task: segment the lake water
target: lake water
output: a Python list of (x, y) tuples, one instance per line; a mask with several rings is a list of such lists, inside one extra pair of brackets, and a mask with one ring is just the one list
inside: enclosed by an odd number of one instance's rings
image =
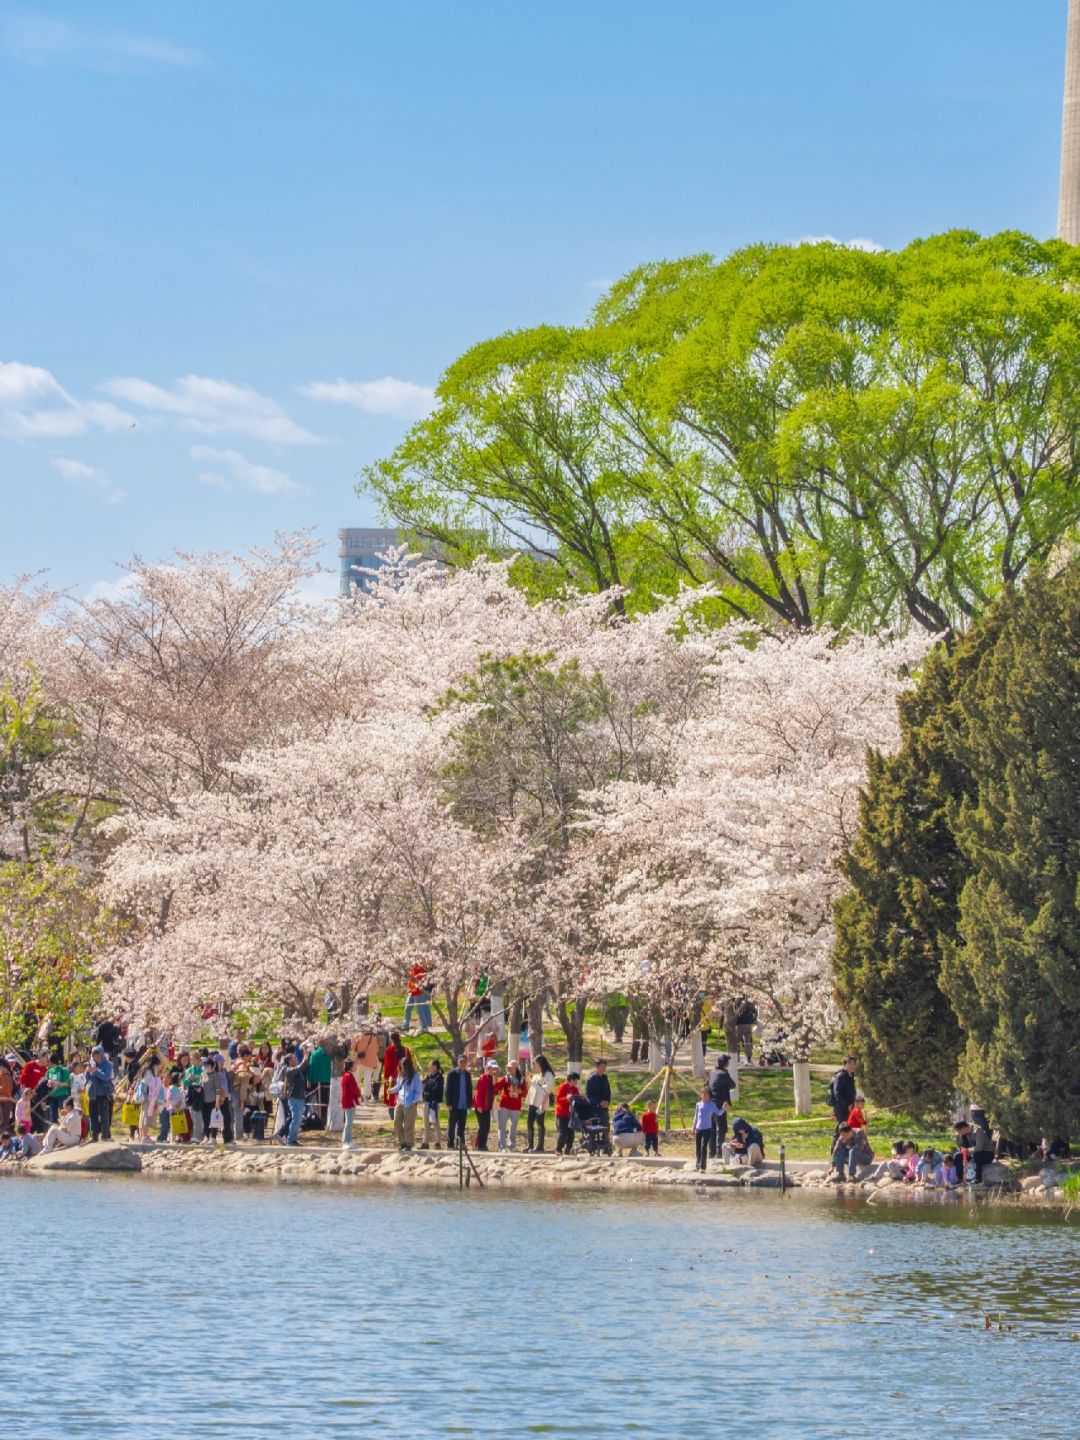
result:
[(545, 1436), (589, 1440), (633, 1434), (710, 1440), (722, 1432), (787, 1437), (1077, 1435), (1074, 1383), (1080, 1361), (1080, 1227), (1055, 1215), (858, 1204), (844, 1199), (730, 1195), (708, 1200), (662, 1196), (513, 1198), (477, 1194), (216, 1187), (105, 1179), (9, 1181), (0, 1186), (7, 1240), (0, 1350), (0, 1434), (6, 1437), (298, 1437)]

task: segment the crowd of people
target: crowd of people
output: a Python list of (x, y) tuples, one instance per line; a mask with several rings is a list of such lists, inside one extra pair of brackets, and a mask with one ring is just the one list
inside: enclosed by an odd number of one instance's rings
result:
[[(545, 1055), (500, 1063), (490, 1043), (473, 1045), (445, 1070), (439, 1058), (431, 1058), (423, 1072), (399, 1030), (370, 1025), (353, 1037), (249, 1044), (241, 1030), (217, 1045), (185, 1048), (150, 1035), (128, 1038), (112, 1022), (102, 1022), (86, 1057), (56, 1045), (29, 1056), (0, 1056), (0, 1158), (24, 1158), (81, 1143), (116, 1138), (159, 1144), (231, 1144), (240, 1140), (297, 1146), (306, 1130), (340, 1131), (343, 1147), (352, 1147), (360, 1106), (384, 1106), (400, 1150), (453, 1148), (464, 1144), (481, 1151), (543, 1153), (549, 1141), (558, 1156), (582, 1149), (595, 1153), (659, 1154), (660, 1121), (655, 1102), (614, 1104), (606, 1060), (597, 1058), (586, 1078), (573, 1066), (560, 1082)], [(899, 1139), (878, 1165), (868, 1131), (865, 1096), (856, 1087), (854, 1058), (848, 1057), (829, 1083), (826, 1096), (836, 1121), (829, 1159), (834, 1180), (888, 1177), (912, 1185), (945, 1189), (982, 1182), (985, 1165), (1001, 1156), (1003, 1143), (977, 1107), (955, 1122), (953, 1145), (941, 1149)], [(695, 1166), (760, 1166), (767, 1152), (762, 1130), (733, 1111), (738, 1087), (727, 1054), (719, 1054), (695, 1104), (692, 1124)], [(1062, 1153), (1045, 1141), (1046, 1154)]]

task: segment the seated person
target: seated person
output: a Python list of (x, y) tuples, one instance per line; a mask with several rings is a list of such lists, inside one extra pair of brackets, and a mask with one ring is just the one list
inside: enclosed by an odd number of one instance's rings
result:
[(48, 1153), (57, 1148), (66, 1148), (80, 1144), (82, 1136), (82, 1113), (76, 1109), (72, 1100), (69, 1096), (61, 1104), (57, 1123), (49, 1127), (45, 1135), (42, 1148), (44, 1153)]
[(915, 1172), (915, 1181), (918, 1185), (933, 1187), (937, 1184), (937, 1178), (944, 1163), (944, 1157), (933, 1147), (927, 1147), (923, 1150)]
[(832, 1145), (831, 1159), (834, 1172), (839, 1179), (855, 1179), (857, 1171), (872, 1162), (875, 1156), (864, 1129), (856, 1129), (848, 1122), (841, 1124)]
[(893, 1142), (890, 1157), (879, 1164), (869, 1178), (874, 1181), (887, 1177), (897, 1180), (904, 1180), (907, 1168), (908, 1156), (907, 1146), (910, 1142), (899, 1140)]
[(732, 1129), (732, 1138), (721, 1145), (723, 1162), (759, 1166), (764, 1160), (764, 1142), (760, 1130), (752, 1126), (744, 1119), (740, 1117), (735, 1119)]
[(613, 1143), (618, 1150), (628, 1150), (631, 1155), (637, 1155), (643, 1140), (642, 1126), (634, 1114), (625, 1103), (620, 1103), (613, 1114), (611, 1127)]

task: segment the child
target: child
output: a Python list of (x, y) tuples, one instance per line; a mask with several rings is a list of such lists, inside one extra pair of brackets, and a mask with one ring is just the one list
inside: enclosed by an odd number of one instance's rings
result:
[(645, 1107), (641, 1119), (641, 1124), (644, 1135), (644, 1149), (646, 1155), (651, 1153), (658, 1155), (658, 1135), (659, 1123), (654, 1101), (649, 1101)]
[(700, 1093), (700, 1099), (696, 1105), (693, 1124), (696, 1156), (696, 1169), (701, 1172), (706, 1172), (709, 1146), (713, 1129), (713, 1119), (720, 1114), (719, 1108), (713, 1100), (708, 1086), (704, 1086)]
[(243, 1119), (254, 1142), (261, 1142), (265, 1141), (265, 1129), (270, 1110), (270, 1099), (261, 1074), (249, 1088)]
[(912, 1141), (907, 1141), (905, 1149), (905, 1169), (903, 1177), (905, 1183), (912, 1183), (916, 1181), (918, 1168), (921, 1162), (921, 1156), (917, 1144)]
[(893, 1142), (891, 1149), (891, 1156), (879, 1164), (872, 1173), (869, 1179), (873, 1182), (886, 1177), (898, 1180), (903, 1180), (907, 1167), (907, 1142), (900, 1140)]
[(208, 1130), (208, 1139), (210, 1144), (217, 1145), (223, 1130), (224, 1120), (223, 1114), (219, 1106), (215, 1104), (210, 1115)]
[(350, 1058), (344, 1061), (341, 1092), (341, 1102), (344, 1115), (344, 1125), (342, 1137), (342, 1148), (352, 1149), (353, 1129), (355, 1110), (360, 1101), (360, 1092), (354, 1073), (354, 1061)]
[(174, 1068), (170, 1075), (170, 1082), (166, 1090), (165, 1106), (169, 1117), (169, 1143), (185, 1143), (188, 1137), (189, 1125), (187, 1114), (185, 1092), (181, 1083), (182, 1071)]
[(932, 1186), (935, 1182), (935, 1171), (940, 1157), (933, 1147), (927, 1147), (923, 1152), (915, 1171), (915, 1183), (925, 1186)]
[(579, 1078), (579, 1072), (570, 1072), (566, 1080), (560, 1084), (556, 1092), (555, 1110), (557, 1127), (557, 1137), (556, 1154), (569, 1154), (572, 1149), (572, 1127), (571, 1122), (572, 1102), (581, 1093), (576, 1083)]
[(864, 1110), (866, 1099), (865, 1095), (858, 1093), (855, 1099), (855, 1103), (849, 1112), (847, 1123), (854, 1129), (858, 1130), (866, 1128), (867, 1123)]
[(15, 1132), (17, 1136), (29, 1133), (32, 1127), (31, 1104), (31, 1093), (28, 1089), (23, 1088), (16, 1102), (14, 1115), (15, 1119)]

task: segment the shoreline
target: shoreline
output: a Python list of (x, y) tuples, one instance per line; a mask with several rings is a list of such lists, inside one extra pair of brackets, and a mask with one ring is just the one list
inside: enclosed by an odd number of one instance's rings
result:
[[(59, 1150), (21, 1164), (0, 1167), (0, 1173), (35, 1178), (118, 1175), (192, 1183), (333, 1185), (339, 1187), (416, 1187), (447, 1190), (461, 1189), (458, 1153), (416, 1150), (407, 1154), (360, 1145), (349, 1151), (323, 1146), (295, 1150), (280, 1146), (191, 1147), (142, 1145), (111, 1141)], [(701, 1174), (684, 1160), (578, 1155), (567, 1156), (469, 1151), (476, 1173), (466, 1164), (470, 1190), (542, 1192), (563, 1189), (624, 1194), (643, 1191), (717, 1196), (727, 1192), (766, 1192), (780, 1197), (781, 1175), (776, 1161), (742, 1172), (719, 1169)], [(870, 1203), (986, 1204), (1071, 1210), (1066, 1198), (1035, 1175), (1003, 1185), (951, 1191), (921, 1190), (890, 1180), (831, 1183), (825, 1163), (792, 1162), (785, 1177), (784, 1195), (836, 1194)]]

